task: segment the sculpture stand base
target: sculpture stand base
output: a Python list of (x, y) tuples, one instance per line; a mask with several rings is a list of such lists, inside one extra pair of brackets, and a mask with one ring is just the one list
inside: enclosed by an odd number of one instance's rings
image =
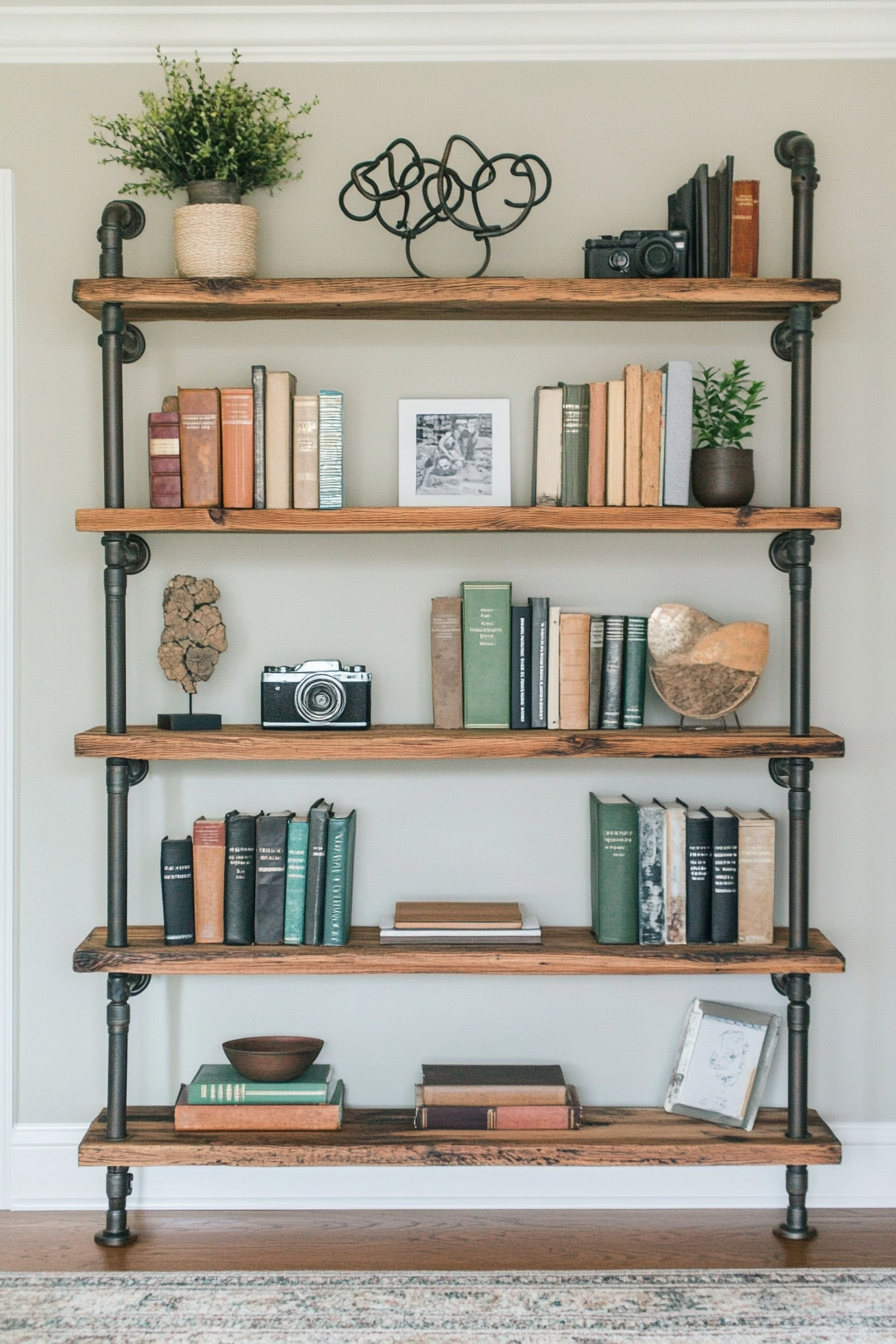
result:
[(222, 719), (220, 714), (187, 713), (159, 714), (157, 718), (157, 728), (175, 731), (201, 731), (220, 730), (222, 726)]

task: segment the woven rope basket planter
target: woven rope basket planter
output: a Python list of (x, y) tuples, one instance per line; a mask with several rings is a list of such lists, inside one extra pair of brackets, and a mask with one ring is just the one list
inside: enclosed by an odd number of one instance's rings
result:
[(191, 204), (177, 208), (174, 213), (175, 260), (177, 275), (183, 278), (250, 278), (256, 275), (257, 261), (258, 211), (247, 204), (210, 204)]

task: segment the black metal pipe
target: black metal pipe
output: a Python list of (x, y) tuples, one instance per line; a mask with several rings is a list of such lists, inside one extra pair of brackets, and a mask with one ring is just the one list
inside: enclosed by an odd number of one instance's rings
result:
[(127, 1167), (113, 1166), (107, 1168), (106, 1191), (108, 1204), (104, 1230), (96, 1234), (94, 1240), (101, 1245), (115, 1247), (125, 1246), (137, 1240), (137, 1235), (131, 1232), (127, 1225), (127, 1212), (126, 1201), (132, 1190), (132, 1175)]
[(102, 308), (101, 329), (104, 463), (104, 502), (106, 508), (123, 508), (125, 503), (124, 490), (123, 407), (122, 374), (122, 339), (125, 325), (122, 305), (115, 303), (105, 303)]
[(818, 1233), (814, 1227), (809, 1226), (806, 1205), (806, 1199), (808, 1188), (808, 1168), (804, 1165), (788, 1165), (786, 1169), (786, 1188), (788, 1196), (788, 1205), (785, 1222), (775, 1229), (775, 1234), (783, 1240), (795, 1240), (806, 1241), (815, 1237)]
[(124, 1140), (127, 1136), (127, 1056), (130, 1009), (129, 1003), (130, 989), (128, 976), (120, 974), (108, 975), (107, 987), (108, 1068), (106, 1138), (112, 1140)]
[(790, 773), (788, 794), (789, 830), (789, 947), (795, 950), (806, 950), (808, 946), (809, 912), (809, 869), (810, 805), (809, 774), (813, 763), (806, 758), (796, 758), (789, 761)]
[(108, 758), (106, 765), (107, 812), (107, 946), (119, 948), (128, 946), (128, 816), (129, 764), (126, 759)]
[(811, 278), (813, 271), (813, 217), (814, 193), (820, 179), (815, 167), (815, 149), (812, 140), (803, 133), (792, 133), (787, 145), (791, 167), (791, 184), (793, 203), (792, 274), (794, 278)]
[(814, 541), (810, 532), (799, 531), (791, 534), (789, 546), (790, 640), (790, 730), (793, 735), (806, 736), (810, 729), (811, 656), (811, 547)]
[(812, 357), (812, 313), (810, 305), (800, 304), (791, 307), (789, 318), (791, 365), (791, 507), (806, 508), (810, 506)]
[(127, 719), (126, 686), (126, 626), (127, 560), (124, 534), (106, 533), (102, 539), (105, 552), (104, 586), (105, 592), (106, 709), (106, 730), (108, 734), (119, 735), (125, 734)]
[(787, 978), (788, 1009), (787, 1013), (788, 1033), (788, 1123), (787, 1136), (795, 1141), (808, 1138), (808, 1036), (810, 1017), (809, 1000), (811, 989), (808, 974), (792, 973)]

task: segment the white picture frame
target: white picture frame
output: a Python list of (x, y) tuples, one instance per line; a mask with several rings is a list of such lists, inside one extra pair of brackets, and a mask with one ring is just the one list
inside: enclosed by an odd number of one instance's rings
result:
[(728, 1127), (752, 1130), (773, 1058), (780, 1028), (780, 1018), (775, 1014), (694, 998), (688, 1009), (664, 1106), (666, 1111), (706, 1120)]
[(403, 507), (476, 507), (511, 506), (510, 456), (510, 400), (502, 398), (399, 399), (399, 505)]

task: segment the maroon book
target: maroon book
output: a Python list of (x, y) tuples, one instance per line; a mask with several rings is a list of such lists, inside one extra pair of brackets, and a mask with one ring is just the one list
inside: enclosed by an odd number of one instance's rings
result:
[(150, 412), (148, 419), (148, 436), (151, 507), (181, 508), (182, 504), (179, 415), (176, 411)]

